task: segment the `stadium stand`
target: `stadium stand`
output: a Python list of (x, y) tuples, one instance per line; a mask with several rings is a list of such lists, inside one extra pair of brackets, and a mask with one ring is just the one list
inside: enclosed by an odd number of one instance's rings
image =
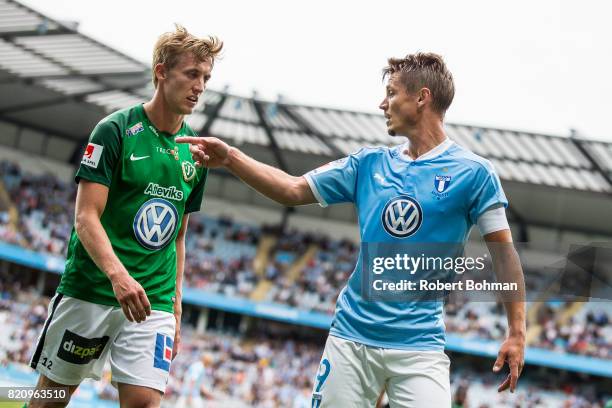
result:
[[(201, 334), (187, 324), (184, 329), (181, 352), (172, 366), (172, 375), (165, 398), (165, 406), (185, 406), (198, 399), (208, 400), (206, 406), (247, 407), (287, 407), (302, 408), (309, 407), (312, 378), (318, 367), (322, 346), (321, 342), (296, 338), (288, 333), (292, 329), (263, 323), (260, 329), (246, 335), (228, 332), (211, 331)], [(453, 355), (454, 365), (458, 367), (452, 371), (452, 386), (456, 399), (463, 393), (470, 406), (485, 407), (525, 407), (538, 406), (601, 407), (609, 396), (598, 390), (594, 384), (603, 380), (595, 378), (577, 378), (568, 372), (550, 382), (550, 372), (542, 371), (527, 375), (515, 395), (497, 394), (496, 387), (499, 379), (489, 372), (489, 366), (469, 357)], [(46, 317), (49, 298), (39, 296), (34, 287), (30, 287), (9, 275), (2, 275), (0, 291), (0, 321), (6, 333), (0, 341), (0, 380), (8, 373), (29, 371), (24, 367), (33, 353), (33, 346)], [(105, 406), (98, 401), (117, 401), (117, 391), (111, 384), (107, 366), (104, 378), (98, 383), (86, 382), (93, 394), (83, 393), (75, 398), (90, 406)], [(22, 380), (35, 381), (36, 377), (30, 372)]]
[[(203, 214), (191, 218), (185, 279), (186, 327), (183, 352), (176, 361), (169, 390), (169, 406), (185, 403), (184, 373), (206, 372), (206, 387), (214, 391), (217, 405), (232, 406), (310, 406), (310, 387), (322, 346), (320, 342), (328, 327), (336, 296), (353, 268), (358, 252), (355, 214), (350, 206), (283, 208), (262, 197), (220, 170), (209, 176)], [(49, 18), (13, 0), (0, 0), (0, 8), (13, 18), (0, 20), (0, 219), (1, 322), (10, 336), (0, 337), (0, 381), (19, 378), (31, 383), (34, 375), (24, 367), (45, 314), (48, 300), (39, 293), (52, 294), (62, 268), (66, 241), (71, 229), (75, 188), (72, 178), (89, 131), (108, 112), (144, 101), (152, 93), (147, 66), (78, 32), (74, 27)], [(453, 389), (457, 400), (467, 398), (470, 406), (553, 406), (590, 407), (603, 406), (612, 376), (609, 364), (612, 353), (609, 297), (600, 302), (556, 302), (543, 297), (529, 304), (529, 344), (526, 375), (516, 396), (497, 396), (494, 378), (487, 374), (499, 341), (505, 334), (505, 318), (500, 304), (457, 301), (446, 306), (449, 351), (453, 351)], [(612, 189), (612, 143), (452, 123), (445, 126), (450, 138), (493, 161), (512, 205), (508, 211), (516, 240), (529, 243), (522, 255), (530, 275), (541, 274), (528, 289), (537, 293), (549, 277), (538, 267), (577, 242), (609, 241), (612, 234), (612, 209), (608, 202)], [(237, 145), (258, 159), (297, 175), (367, 145), (389, 144), (382, 115), (295, 104), (281, 99), (275, 102), (234, 95), (225, 91), (206, 90), (203, 104), (188, 120), (200, 134), (217, 136)], [(264, 326), (262, 318), (288, 323), (292, 333), (304, 328), (317, 332), (318, 340), (280, 341), (284, 335), (253, 332), (253, 326)], [(83, 406), (93, 406), (90, 401), (116, 398), (116, 390), (106, 381), (82, 387)]]
[[(0, 22), (0, 86), (3, 95), (12, 95), (0, 101), (0, 144), (74, 164), (78, 162), (86, 137), (95, 124), (108, 112), (144, 101), (152, 93), (147, 66), (80, 33), (72, 27), (45, 16), (13, 0), (3, 0), (2, 5), (14, 18)], [(511, 199), (511, 215), (524, 233), (536, 226), (554, 226), (563, 231), (571, 229), (588, 234), (612, 235), (612, 226), (600, 223), (597, 215), (606, 211), (608, 193), (612, 192), (612, 144), (575, 137), (558, 137), (527, 132), (449, 123), (447, 127), (448, 136), (475, 152), (491, 159), (505, 183), (505, 188)], [(276, 165), (293, 174), (298, 174), (367, 145), (386, 144), (394, 141), (385, 134), (383, 115), (295, 104), (281, 99), (274, 102), (234, 95), (224, 91), (206, 90), (203, 103), (189, 119), (190, 123), (200, 134), (217, 136), (241, 146), (257, 159)], [(218, 177), (210, 182), (209, 192), (219, 197), (279, 209), (275, 205), (228, 178)], [(295, 213), (342, 221), (355, 221), (354, 212), (344, 205), (326, 209), (312, 207), (295, 209)], [(553, 212), (543, 205), (533, 206), (534, 202), (554, 202), (558, 204)], [(595, 210), (584, 213), (583, 207)]]
[[(358, 246), (349, 240), (334, 240), (321, 234), (317, 236), (296, 231), (280, 232), (269, 226), (257, 227), (235, 222), (227, 216), (216, 219), (207, 216), (195, 215), (187, 242), (188, 256), (186, 261), (185, 286), (232, 297), (254, 298), (257, 286), (267, 282), (265, 296), (256, 300), (281, 303), (302, 310), (332, 314), (338, 293), (348, 278), (357, 260)], [(3, 183), (20, 214), (17, 231), (13, 235), (4, 233), (2, 239), (38, 252), (44, 252), (56, 255), (64, 255), (73, 217), (75, 187), (49, 174), (35, 175), (22, 172), (18, 165), (2, 160), (0, 167), (5, 170), (2, 177)], [(607, 359), (612, 358), (612, 345), (609, 340), (610, 326), (608, 314), (612, 312), (609, 303), (588, 303), (585, 307), (577, 310), (564, 322), (556, 322), (557, 313), (541, 311), (546, 316), (535, 323), (541, 327), (539, 337), (529, 344), (538, 347)], [(505, 316), (502, 303), (453, 301), (446, 304), (446, 323), (448, 333), (490, 340), (502, 340), (506, 332)], [(263, 276), (256, 273), (254, 263), (262, 235), (273, 236), (275, 243), (269, 250), (269, 258)], [(309, 258), (304, 260), (308, 248), (314, 248)], [(600, 308), (592, 311), (588, 308), (596, 306)]]
[(279, 301), (301, 309), (317, 311), (328, 313), (333, 312), (338, 293), (347, 280), (353, 269), (357, 258), (357, 246), (353, 242), (346, 240), (339, 241), (323, 238), (316, 247), (315, 254), (307, 261), (303, 267), (292, 279), (288, 277), (279, 281), (270, 293), (269, 300)]
[(234, 224), (229, 218), (223, 218), (216, 220), (206, 217), (195, 216), (191, 225), (193, 233), (188, 235), (186, 246), (188, 252), (195, 255), (186, 259), (185, 278), (185, 284), (188, 286), (225, 294), (230, 296), (239, 295), (248, 297), (253, 290), (257, 282), (257, 277), (252, 269), (259, 239), (259, 232), (257, 228)]
[(533, 344), (534, 346), (563, 351), (567, 353), (586, 355), (604, 359), (612, 359), (612, 326), (610, 322), (610, 316), (611, 310), (608, 304), (597, 302), (589, 302), (581, 305), (576, 313), (564, 319), (560, 319), (559, 306), (555, 311), (552, 306), (546, 305), (546, 309), (542, 312), (542, 318), (540, 322), (542, 329), (540, 336)]

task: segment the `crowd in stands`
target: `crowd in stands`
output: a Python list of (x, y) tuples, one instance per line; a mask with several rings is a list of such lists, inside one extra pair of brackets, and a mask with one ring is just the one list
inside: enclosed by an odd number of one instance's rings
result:
[(544, 304), (538, 320), (542, 328), (539, 338), (533, 346), (569, 353), (607, 359), (612, 359), (612, 326), (609, 311), (609, 303), (601, 301), (584, 304), (583, 310), (561, 322), (559, 310), (565, 306)]
[(530, 372), (529, 368), (524, 370), (515, 393), (500, 393), (496, 391), (500, 383), (499, 375), (492, 373), (488, 366), (484, 365), (470, 357), (459, 358), (456, 354), (452, 358), (451, 374), (452, 408), (532, 408), (549, 407), (572, 408), (607, 408), (612, 395), (610, 391), (605, 389), (606, 385), (587, 381), (574, 374), (544, 370), (537, 372)]
[(312, 380), (317, 370), (321, 356), (322, 347), (309, 343), (272, 337), (262, 334), (245, 337), (218, 333), (196, 334), (187, 330), (183, 335), (187, 340), (172, 367), (173, 379), (170, 383), (167, 397), (181, 402), (185, 399), (196, 399), (200, 396), (213, 400), (241, 402), (247, 406), (268, 407), (310, 407), (311, 401)]
[(491, 340), (501, 340), (505, 338), (507, 324), (505, 311), (502, 303), (480, 302), (450, 302), (445, 305), (445, 323), (447, 332), (467, 336)]
[(19, 214), (19, 224), (17, 229), (8, 228), (5, 222), (1, 238), (5, 241), (21, 245), (36, 251), (54, 254), (65, 254), (73, 220), (75, 196), (75, 188), (70, 184), (66, 184), (51, 174), (39, 175), (34, 175), (21, 171), (18, 165), (3, 160), (0, 164), (0, 174), (2, 174), (2, 180), (12, 202), (16, 207)]
[(253, 269), (253, 263), (260, 234), (257, 228), (234, 224), (231, 219), (222, 217), (217, 220), (197, 215), (190, 217), (189, 232), (187, 236), (186, 249), (187, 253), (184, 276), (184, 285), (191, 287), (224, 294), (230, 296), (237, 296), (248, 297), (258, 281)]
[(358, 254), (358, 247), (353, 242), (346, 240), (332, 240), (326, 237), (322, 237), (318, 239), (318, 249), (314, 257), (309, 260), (293, 282), (282, 275), (275, 283), (275, 287), (270, 293), (270, 300), (288, 304), (301, 309), (333, 314), (338, 293), (347, 281), (354, 268)]
[[(198, 399), (202, 392), (208, 392), (207, 397), (218, 401), (234, 402), (228, 406), (285, 407), (305, 408), (310, 406), (310, 392), (312, 388), (312, 378), (318, 367), (322, 347), (307, 343), (275, 339), (265, 335), (253, 336), (248, 339), (224, 334), (197, 334), (186, 325), (183, 330), (181, 351), (171, 366), (171, 380), (168, 385), (166, 399), (175, 402), (191, 398)], [(27, 365), (33, 353), (37, 338), (41, 331), (46, 318), (49, 299), (36, 294), (32, 288), (22, 290), (19, 283), (3, 275), (0, 285), (0, 322), (3, 328), (3, 334), (0, 338), (0, 369), (11, 364)], [(116, 390), (110, 383), (109, 368), (107, 365), (102, 380), (95, 384), (100, 398), (115, 400), (119, 397)]]
[[(216, 332), (197, 333), (187, 324), (183, 326), (181, 351), (171, 365), (171, 376), (164, 399), (166, 407), (197, 406), (198, 401), (206, 403), (202, 406), (245, 407), (278, 407), (305, 408), (311, 406), (312, 381), (317, 371), (323, 347), (322, 343), (280, 337), (272, 332), (256, 331), (247, 336)], [(476, 363), (473, 357), (454, 355), (451, 370), (451, 379), (454, 407), (477, 407), (481, 408), (554, 406), (573, 408), (592, 408), (604, 406), (604, 400), (610, 395), (602, 395), (602, 386), (585, 380), (577, 382), (565, 375), (552, 376), (550, 372), (523, 376), (516, 394), (497, 394), (496, 389), (502, 377), (489, 372), (489, 361)], [(38, 295), (32, 288), (22, 288), (19, 282), (3, 274), (0, 285), (0, 319), (4, 335), (0, 337), (0, 369), (14, 363), (24, 368), (34, 350), (35, 343), (46, 318), (49, 299)], [(99, 399), (118, 400), (117, 390), (110, 384), (108, 366), (102, 379), (94, 384)]]
[(23, 288), (21, 281), (5, 272), (0, 272), (0, 326), (4, 329), (0, 338), (0, 366), (5, 366), (10, 362), (16, 362), (27, 364), (32, 354), (36, 341), (47, 315), (47, 310), (49, 299), (38, 294), (31, 288)]
[[(257, 285), (264, 279), (271, 281), (271, 287), (265, 294), (264, 300), (282, 303), (304, 310), (333, 314), (337, 297), (352, 272), (359, 253), (359, 247), (351, 241), (332, 239), (321, 234), (317, 235), (292, 230), (282, 232), (266, 226), (257, 227), (237, 223), (228, 217), (211, 218), (201, 214), (195, 214), (190, 217), (184, 280), (185, 286), (230, 296), (250, 297)], [(31, 175), (21, 170), (19, 166), (7, 161), (0, 161), (0, 168), (3, 184), (19, 214), (17, 228), (12, 228), (8, 211), (0, 211), (0, 240), (41, 252), (64, 256), (73, 221), (75, 193), (74, 183), (64, 183), (51, 175)], [(556, 321), (554, 310), (549, 318), (539, 319), (543, 329), (536, 345), (544, 348), (604, 358), (612, 358), (611, 329), (608, 304), (607, 309), (576, 317), (562, 324)], [(500, 303), (455, 301), (447, 304), (445, 322), (449, 333), (501, 341), (505, 337), (507, 324), (503, 307)], [(275, 243), (270, 253), (268, 262), (261, 274), (255, 272), (254, 265), (258, 244), (264, 235), (275, 235)], [(291, 267), (314, 246), (318, 249), (297, 270), (290, 273)]]

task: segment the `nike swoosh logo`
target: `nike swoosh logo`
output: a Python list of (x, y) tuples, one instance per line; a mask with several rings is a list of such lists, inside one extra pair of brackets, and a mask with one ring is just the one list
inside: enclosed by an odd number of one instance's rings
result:
[(133, 155), (135, 154), (131, 154), (130, 159), (131, 161), (135, 161), (145, 159), (149, 157), (151, 156), (142, 156), (138, 157)]

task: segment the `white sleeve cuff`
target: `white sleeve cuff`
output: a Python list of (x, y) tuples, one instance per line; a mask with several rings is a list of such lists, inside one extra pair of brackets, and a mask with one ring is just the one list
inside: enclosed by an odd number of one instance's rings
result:
[(309, 173), (305, 173), (303, 177), (305, 178), (312, 192), (319, 204), (323, 208), (328, 206), (328, 204), (323, 198), (320, 194), (312, 177)]
[(478, 218), (477, 223), (480, 232), (483, 236), (490, 233), (510, 228), (506, 216), (504, 206), (497, 207), (499, 208), (490, 209), (486, 211)]

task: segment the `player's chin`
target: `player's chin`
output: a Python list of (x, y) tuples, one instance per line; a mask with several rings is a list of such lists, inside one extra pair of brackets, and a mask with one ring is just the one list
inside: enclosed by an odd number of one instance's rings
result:
[(192, 114), (195, 107), (190, 105), (182, 105), (180, 109), (182, 115), (187, 115)]

